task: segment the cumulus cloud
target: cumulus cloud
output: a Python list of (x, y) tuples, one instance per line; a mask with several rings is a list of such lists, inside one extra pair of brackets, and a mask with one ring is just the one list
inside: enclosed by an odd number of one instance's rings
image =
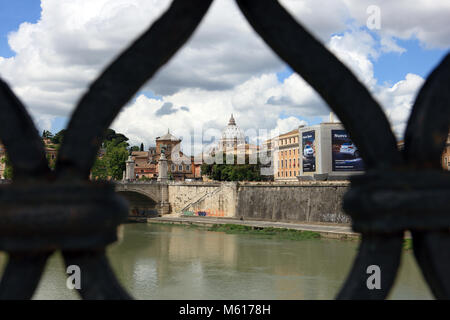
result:
[(421, 88), (424, 82), (423, 78), (417, 75), (410, 73), (406, 75), (405, 79), (398, 82), (392, 86), (384, 86), (380, 87), (375, 95), (382, 105), (392, 125), (394, 132), (400, 140), (403, 136), (407, 120), (411, 111), (411, 108), (414, 102), (419, 89)]
[(376, 79), (374, 79), (374, 73), (372, 59), (378, 59), (379, 53), (375, 48), (375, 40), (368, 32), (361, 30), (352, 30), (347, 32), (342, 35), (336, 35), (331, 38), (328, 47), (336, 56), (350, 68), (360, 81), (368, 87), (372, 89), (376, 83)]
[[(190, 136), (199, 137), (198, 128), (223, 128), (233, 112), (239, 125), (245, 130), (253, 128), (278, 129), (288, 131), (302, 123), (298, 118), (306, 119), (326, 116), (329, 110), (322, 100), (300, 76), (293, 74), (280, 82), (275, 74), (286, 67), (250, 27), (232, 0), (216, 0), (192, 38), (156, 75), (143, 89), (152, 91), (158, 98), (149, 98), (140, 93), (126, 106), (112, 126), (128, 136), (132, 143), (153, 144), (155, 137), (165, 133), (169, 127), (172, 133), (184, 138), (183, 142), (188, 149)], [(37, 23), (24, 23), (8, 36), (10, 48), (17, 54), (10, 58), (0, 58), (0, 75), (10, 83), (16, 93), (26, 104), (41, 128), (50, 128), (53, 118), (68, 116), (76, 103), (89, 84), (114, 57), (153, 22), (170, 4), (170, 0), (41, 0), (41, 17)], [(450, 43), (450, 32), (447, 24), (450, 8), (447, 0), (421, 1), (412, 6), (405, 0), (377, 2), (381, 9), (382, 27), (378, 32), (379, 40), (360, 28), (365, 25), (367, 17), (366, 7), (378, 1), (354, 0), (281, 0), (282, 4), (352, 70), (383, 104), (395, 128), (399, 131), (409, 111), (412, 99), (421, 82), (417, 75), (407, 75), (404, 80), (390, 87), (379, 85), (374, 76), (373, 61), (386, 52), (402, 53), (405, 49), (398, 45), (397, 40), (415, 37), (426, 47), (448, 47)], [(354, 21), (349, 28), (348, 20)]]
[(164, 115), (169, 115), (177, 112), (178, 110), (174, 108), (173, 109), (173, 104), (169, 102), (167, 102), (163, 104), (155, 113), (156, 116), (160, 117)]
[(387, 0), (342, 0), (348, 9), (350, 16), (360, 25), (365, 25), (368, 18), (366, 10), (370, 5), (375, 5), (380, 8), (381, 28), (377, 31), (382, 35), (388, 37), (394, 37), (398, 39), (409, 39), (413, 37), (417, 38), (423, 45), (429, 48), (440, 48), (444, 49), (450, 47), (450, 29), (448, 26), (448, 21), (450, 14), (450, 2), (446, 0), (436, 0), (430, 1), (424, 0), (420, 0), (412, 2), (407, 0), (385, 1)]
[[(197, 142), (202, 140), (202, 132), (213, 129), (221, 129), (226, 126), (231, 112), (233, 113), (238, 125), (245, 130), (258, 136), (261, 130), (265, 130), (273, 135), (289, 131), (307, 123), (297, 117), (308, 119), (320, 117), (325, 118), (329, 115), (330, 110), (314, 90), (298, 74), (292, 74), (282, 82), (278, 81), (277, 76), (273, 73), (268, 73), (259, 76), (255, 76), (231, 89), (212, 91), (213, 90), (187, 88), (172, 95), (164, 96), (164, 102), (140, 96), (130, 107), (123, 111), (114, 124), (115, 128), (131, 137), (140, 136), (150, 141), (170, 127), (176, 135), (187, 137), (194, 135)], [(417, 91), (424, 81), (421, 77), (413, 74), (408, 74), (405, 79), (391, 86), (377, 84), (370, 59), (376, 53), (373, 48), (376, 44), (365, 31), (349, 31), (339, 36), (332, 37), (328, 45), (337, 55), (363, 82), (367, 84), (384, 109), (397, 135), (401, 135)], [(190, 112), (182, 114), (174, 113), (166, 116), (160, 121), (144, 108), (150, 110), (157, 105), (160, 109), (167, 101), (171, 101), (176, 107), (188, 103)], [(192, 145), (190, 141), (182, 141), (187, 150)], [(216, 136), (220, 136), (220, 130), (215, 130)], [(281, 113), (288, 116), (280, 119)]]
[(275, 132), (284, 133), (297, 128), (302, 125), (307, 125), (307, 122), (303, 120), (299, 120), (298, 118), (292, 116), (287, 118), (282, 119), (278, 119), (277, 122), (275, 129), (273, 129)]

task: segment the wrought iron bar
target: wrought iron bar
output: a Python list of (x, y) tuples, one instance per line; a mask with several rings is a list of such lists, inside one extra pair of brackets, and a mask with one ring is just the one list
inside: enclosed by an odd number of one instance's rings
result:
[[(397, 148), (395, 137), (381, 108), (374, 100), (366, 89), (346, 67), (289, 14), (276, 0), (236, 0), (249, 22), (271, 48), (315, 89), (339, 117), (360, 151), (368, 170), (364, 176), (351, 179), (351, 187), (344, 199), (344, 210), (353, 218), (353, 229), (362, 233), (362, 240), (357, 258), (347, 280), (338, 296), (339, 299), (385, 299), (395, 279), (400, 260), (404, 231), (412, 230), (416, 257), (429, 284), (436, 297), (450, 299), (450, 290), (448, 286), (450, 279), (442, 270), (449, 270), (450, 234), (450, 175), (440, 169), (440, 159), (449, 130), (450, 118), (450, 64), (448, 55), (430, 76), (421, 90), (413, 109), (406, 133), (406, 143), (403, 155)], [(381, 290), (372, 290), (366, 285), (367, 267), (377, 264), (383, 271)], [(441, 246), (440, 250), (432, 249)], [(271, 13), (268, 20), (267, 12)]]
[[(9, 253), (9, 261), (0, 284), (0, 299), (30, 299), (36, 287), (49, 253), (61, 249), (67, 265), (76, 264), (83, 268), (82, 287), (79, 292), (84, 299), (126, 299), (130, 298), (117, 281), (104, 254), (104, 247), (117, 239), (117, 226), (125, 221), (128, 211), (128, 206), (123, 199), (115, 194), (113, 185), (105, 182), (100, 183), (88, 181), (89, 174), (106, 130), (122, 107), (137, 91), (185, 43), (199, 24), (213, 0), (195, 0), (191, 1), (175, 0), (167, 11), (141, 36), (108, 67), (92, 85), (79, 103), (72, 117), (58, 155), (56, 169), (52, 172), (48, 167), (42, 142), (35, 127), (23, 105), (4, 82), (0, 81), (0, 138), (4, 143), (13, 164), (14, 179), (11, 185), (0, 185), (0, 249)], [(26, 269), (25, 277), (19, 274)], [(31, 147), (22, 148), (25, 144)]]
[[(422, 88), (413, 107), (405, 135), (405, 150), (400, 152), (386, 116), (367, 90), (345, 66), (288, 13), (276, 0), (237, 0), (239, 7), (252, 26), (272, 49), (316, 90), (339, 117), (360, 151), (367, 167), (366, 175), (352, 178), (351, 187), (344, 199), (344, 209), (352, 218), (354, 230), (362, 233), (362, 243), (348, 278), (338, 295), (338, 299), (385, 299), (394, 283), (400, 261), (404, 231), (411, 230), (415, 256), (436, 298), (450, 299), (450, 276), (446, 273), (450, 268), (450, 174), (440, 168), (440, 156), (448, 135), (450, 120), (450, 55), (433, 71)], [(103, 133), (124, 106), (147, 80), (176, 53), (192, 34), (211, 5), (212, 0), (174, 0), (167, 11), (105, 70), (79, 102), (72, 117), (58, 156), (56, 170), (52, 172), (48, 167), (42, 142), (24, 106), (5, 83), (0, 80), (0, 137), (7, 149), (13, 165), (14, 181), (9, 185), (0, 185), (0, 249), (9, 253), (9, 261), (0, 283), (0, 299), (30, 299), (37, 286), (48, 256), (56, 250), (62, 250), (66, 265), (77, 264), (83, 268), (84, 274), (80, 295), (86, 299), (129, 299), (128, 295), (115, 278), (104, 252), (106, 246), (116, 240), (116, 227), (124, 221), (128, 211), (127, 204), (115, 194), (112, 184), (89, 182), (88, 176), (101, 143)], [(377, 264), (383, 271), (381, 290), (371, 290), (366, 286), (367, 268)]]
[(89, 90), (80, 101), (71, 119), (60, 150), (58, 156), (56, 167), (57, 175), (69, 175), (87, 179), (101, 143), (103, 134), (112, 122), (120, 110), (132, 97), (144, 83), (152, 77), (159, 68), (167, 62), (188, 39), (197, 27), (213, 0), (175, 0), (167, 11), (152, 25), (150, 29), (141, 36), (110, 65), (91, 86)]

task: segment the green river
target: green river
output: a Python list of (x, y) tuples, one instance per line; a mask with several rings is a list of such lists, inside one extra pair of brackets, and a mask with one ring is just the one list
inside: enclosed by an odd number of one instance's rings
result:
[[(284, 240), (248, 234), (230, 234), (180, 226), (149, 224), (128, 224), (123, 227), (121, 241), (109, 247), (108, 254), (113, 268), (124, 287), (137, 299), (333, 299), (347, 275), (357, 251), (358, 241), (325, 240), (321, 239), (303, 240)], [(404, 251), (401, 268), (394, 289), (388, 298), (392, 299), (431, 299), (432, 297), (415, 262), (412, 251)], [(78, 299), (77, 293), (66, 288), (65, 271), (60, 254), (55, 254), (49, 261), (34, 299)], [(4, 265), (5, 255), (0, 254), (0, 265)]]

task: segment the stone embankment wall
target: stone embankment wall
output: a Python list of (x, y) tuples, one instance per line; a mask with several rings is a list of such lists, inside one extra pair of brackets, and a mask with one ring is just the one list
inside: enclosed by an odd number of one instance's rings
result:
[(310, 182), (288, 183), (284, 184), (278, 183), (269, 184), (265, 183), (258, 184), (254, 183), (240, 184), (238, 188), (238, 198), (236, 212), (238, 218), (273, 221), (298, 222), (317, 222), (340, 223), (350, 223), (350, 217), (345, 215), (342, 209), (342, 198), (348, 187), (348, 182)]
[(236, 217), (236, 183), (196, 182), (170, 182), (168, 188), (169, 195), (168, 197), (171, 208), (171, 212), (176, 213), (181, 213), (187, 215), (199, 215), (223, 217)]
[(349, 183), (344, 181), (305, 182), (273, 183), (275, 182), (246, 183), (228, 182), (224, 183), (214, 182), (182, 182), (173, 182), (169, 184), (169, 200), (172, 212), (188, 215), (198, 215), (241, 218), (248, 219), (272, 221), (303, 222), (350, 223), (350, 218), (342, 211), (342, 198), (348, 187)]

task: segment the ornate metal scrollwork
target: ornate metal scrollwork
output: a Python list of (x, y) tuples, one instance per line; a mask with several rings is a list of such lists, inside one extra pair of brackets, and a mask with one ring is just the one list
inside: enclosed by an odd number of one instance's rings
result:
[[(381, 108), (368, 91), (345, 66), (303, 27), (275, 0), (236, 0), (242, 12), (256, 31), (274, 51), (282, 59), (317, 91), (341, 120), (359, 149), (367, 167), (366, 174), (352, 179), (351, 187), (344, 200), (344, 209), (352, 217), (354, 230), (362, 233), (362, 242), (352, 270), (337, 299), (381, 299), (386, 297), (395, 279), (400, 260), (404, 230), (410, 230), (414, 241), (414, 252), (428, 284), (437, 298), (450, 299), (450, 213), (450, 175), (440, 169), (440, 157), (448, 134), (450, 115), (450, 54), (446, 57), (428, 78), (415, 102), (405, 135), (405, 150), (399, 151), (388, 121)], [(125, 299), (130, 298), (117, 281), (105, 256), (105, 246), (116, 240), (116, 228), (127, 216), (128, 206), (115, 194), (112, 184), (89, 182), (89, 173), (100, 146), (103, 134), (120, 110), (148, 79), (177, 52), (192, 34), (209, 8), (213, 0), (174, 0), (168, 10), (141, 36), (110, 65), (90, 87), (75, 109), (57, 159), (56, 169), (52, 172), (48, 167), (42, 142), (25, 108), (5, 83), (0, 81), (0, 138), (8, 151), (15, 175), (12, 184), (0, 186), (0, 249), (9, 253), (9, 261), (0, 284), (0, 299), (30, 299), (34, 293), (49, 255), (60, 249), (67, 265), (78, 264), (83, 270), (81, 296), (86, 299)], [(383, 273), (381, 290), (369, 290), (366, 285), (366, 267), (377, 264)]]

